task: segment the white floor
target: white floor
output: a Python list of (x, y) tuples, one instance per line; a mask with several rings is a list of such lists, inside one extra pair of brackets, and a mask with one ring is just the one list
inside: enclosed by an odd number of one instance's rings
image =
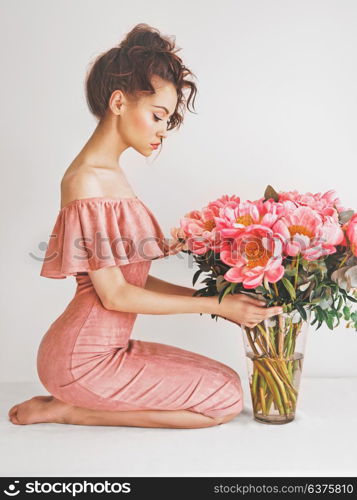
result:
[(56, 476), (114, 477), (137, 476), (233, 476), (237, 477), (254, 476), (357, 476), (357, 417), (356, 378), (302, 378), (296, 418), (292, 423), (281, 425), (271, 425), (261, 424), (253, 420), (248, 381), (242, 377), (243, 388), (245, 392), (245, 407), (242, 413), (229, 423), (205, 429), (155, 429), (132, 427), (73, 426), (57, 424), (13, 425), (7, 418), (8, 409), (15, 404), (36, 395), (48, 395), (40, 384), (0, 384), (1, 403), (0, 429), (1, 448), (0, 476)]

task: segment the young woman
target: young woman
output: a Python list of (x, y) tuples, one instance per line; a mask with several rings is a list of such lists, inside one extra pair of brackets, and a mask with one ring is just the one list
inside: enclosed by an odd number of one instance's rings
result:
[(39, 346), (37, 362), (38, 376), (51, 396), (36, 396), (9, 409), (9, 420), (16, 425), (49, 422), (69, 424), (181, 428), (201, 428), (229, 422), (243, 409), (243, 395), (239, 374), (228, 366), (205, 356), (165, 344), (129, 339), (138, 314), (168, 314), (199, 313), (216, 314), (236, 323), (252, 326), (278, 312), (276, 307), (265, 308), (261, 302), (243, 294), (228, 296), (219, 304), (216, 297), (192, 297), (194, 289), (165, 282), (148, 274), (152, 260), (179, 251), (179, 246), (169, 246), (153, 213), (134, 193), (119, 165), (120, 154), (129, 147), (148, 157), (167, 135), (168, 130), (180, 125), (183, 119), (179, 110), (183, 103), (183, 89), (188, 86), (191, 90), (187, 104), (197, 91), (195, 84), (184, 78), (191, 73), (174, 52), (174, 42), (146, 24), (138, 24), (118, 46), (99, 56), (91, 67), (86, 80), (86, 93), (90, 111), (100, 120), (95, 131), (66, 171), (61, 182), (61, 206), (46, 253), (40, 276), (59, 279), (74, 275), (77, 283), (76, 294), (65, 310), (50, 326)]

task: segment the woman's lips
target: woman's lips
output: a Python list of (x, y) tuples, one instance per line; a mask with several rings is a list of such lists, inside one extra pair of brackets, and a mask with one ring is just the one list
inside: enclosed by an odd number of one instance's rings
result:
[(153, 149), (157, 149), (159, 145), (160, 144), (150, 144)]

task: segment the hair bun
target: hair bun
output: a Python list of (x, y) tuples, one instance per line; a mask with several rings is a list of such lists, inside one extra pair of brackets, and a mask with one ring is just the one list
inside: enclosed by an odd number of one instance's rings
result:
[(133, 28), (120, 43), (119, 47), (127, 51), (135, 47), (136, 49), (140, 47), (146, 52), (160, 52), (170, 50), (172, 50), (172, 42), (167, 38), (162, 37), (160, 31), (145, 23), (140, 23)]

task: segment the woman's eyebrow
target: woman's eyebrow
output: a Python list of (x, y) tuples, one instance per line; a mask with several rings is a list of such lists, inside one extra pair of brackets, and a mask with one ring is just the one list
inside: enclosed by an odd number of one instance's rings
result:
[(155, 107), (161, 108), (165, 110), (166, 114), (169, 114), (169, 112), (167, 108), (163, 106), (153, 105)]

